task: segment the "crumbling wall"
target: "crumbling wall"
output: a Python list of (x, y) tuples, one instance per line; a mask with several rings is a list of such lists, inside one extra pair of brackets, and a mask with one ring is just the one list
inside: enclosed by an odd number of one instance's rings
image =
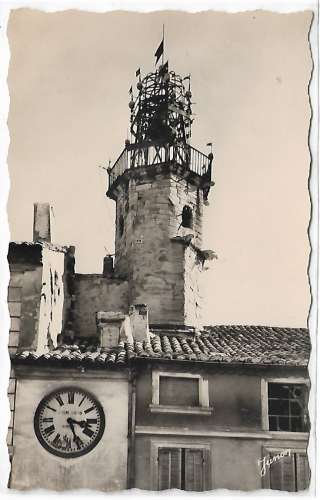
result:
[(135, 199), (134, 195), (130, 197), (130, 211), (129, 208), (129, 198), (126, 187), (123, 187), (119, 192), (116, 204), (115, 236), (115, 271), (118, 277), (127, 279), (129, 272), (129, 263), (127, 255), (131, 245), (131, 234), (134, 220), (135, 204)]
[(75, 296), (74, 315), (74, 334), (86, 337), (89, 336), (94, 336), (97, 334), (96, 319), (96, 312), (101, 311), (109, 312), (110, 311), (118, 311), (127, 314), (129, 305), (128, 298), (128, 282), (120, 279), (106, 278), (100, 275), (80, 274), (76, 274), (74, 285)]
[[(65, 265), (65, 258), (66, 248), (44, 243), (18, 243), (12, 242), (9, 247), (8, 258), (10, 269), (10, 278), (8, 290), (8, 307), (11, 321), (9, 336), (9, 351), (12, 355), (18, 350), (34, 350), (40, 352), (44, 352), (53, 345), (57, 344), (57, 337), (62, 329), (67, 310), (63, 300), (69, 296), (64, 283), (67, 279), (69, 271)], [(11, 368), (8, 393), (11, 415), (7, 437), (7, 443), (11, 456), (14, 443), (14, 422), (16, 391), (16, 380), (14, 370)]]
[[(10, 324), (8, 350), (10, 354), (14, 354), (18, 348), (22, 349), (27, 348), (34, 348), (37, 336), (40, 304), (41, 285), (42, 267), (40, 263), (41, 253), (37, 247), (33, 253), (33, 258), (30, 263), (21, 261), (21, 255), (16, 255), (15, 262), (9, 260), (10, 268), (10, 277), (8, 289), (8, 306), (10, 317)], [(7, 442), (9, 454), (12, 458), (13, 448), (13, 440), (16, 388), (16, 380), (14, 369), (11, 368), (8, 386), (8, 396), (10, 408), (10, 420), (7, 435)], [(9, 251), (9, 257), (12, 257), (12, 253), (17, 251), (17, 247), (11, 244), (11, 256)], [(30, 248), (24, 245), (24, 249), (30, 254)]]
[(57, 337), (62, 332), (63, 324), (64, 296), (64, 289), (65, 251), (58, 251), (45, 246), (43, 249), (42, 258), (43, 269), (42, 276), (42, 283), (39, 322), (39, 326), (37, 346), (38, 351), (45, 351), (49, 348), (57, 345)]
[(184, 283), (185, 305), (185, 321), (187, 325), (194, 326), (201, 329), (202, 323), (202, 301), (203, 299), (200, 290), (199, 276), (203, 268), (203, 263), (200, 262), (196, 251), (191, 246), (185, 247), (185, 278)]
[(30, 243), (25, 242), (21, 243), (12, 242), (9, 247), (8, 258), (10, 269), (10, 279), (8, 293), (8, 300), (11, 319), (11, 324), (9, 345), (11, 350), (18, 348), (22, 350), (26, 349), (41, 352), (46, 350), (57, 343), (57, 336), (61, 333), (65, 314), (64, 306), (65, 290), (64, 284), (65, 276), (65, 258), (68, 248), (44, 242)]
[(21, 349), (37, 349), (37, 337), (39, 326), (41, 289), (42, 277), (42, 267), (40, 264), (36, 265), (23, 265), (18, 264), (10, 266), (10, 279), (8, 291), (8, 303), (11, 321), (9, 340), (9, 350), (13, 353), (18, 347)]
[(10, 354), (14, 354), (18, 347), (20, 338), (21, 324), (22, 300), (22, 294), (24, 273), (24, 269), (18, 269), (14, 266), (12, 266), (10, 272), (10, 279), (8, 289), (8, 306), (10, 317), (9, 344), (9, 350)]
[[(168, 199), (170, 208), (169, 217), (169, 229), (171, 237), (180, 236), (192, 235), (192, 243), (201, 249), (202, 241), (202, 227), (203, 205), (203, 191), (198, 187), (189, 183), (184, 179), (176, 175), (171, 175), (170, 180), (170, 190)], [(182, 222), (182, 213), (185, 206), (190, 207), (192, 214), (192, 222), (191, 227), (183, 227)]]

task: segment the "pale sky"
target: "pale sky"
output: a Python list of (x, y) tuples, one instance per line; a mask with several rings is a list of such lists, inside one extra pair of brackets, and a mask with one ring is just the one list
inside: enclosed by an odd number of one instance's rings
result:
[(10, 145), (8, 160), (11, 182), (8, 210), (12, 240), (32, 240), (33, 203), (37, 201), (51, 202), (55, 210), (54, 242), (76, 245), (77, 273), (101, 273), (104, 251), (113, 252), (114, 228), (114, 202), (106, 198), (106, 174), (98, 166), (115, 160), (123, 149), (129, 123), (128, 90), (135, 81), (135, 71), (139, 66), (143, 75), (154, 68), (154, 53), (161, 39), (163, 22), (166, 30), (166, 51), (170, 68), (183, 75), (191, 74), (195, 118), (191, 145), (207, 153), (206, 142), (214, 142), (214, 186), (209, 195), (210, 206), (205, 208), (204, 249), (212, 249), (219, 255), (203, 278), (205, 324), (248, 324), (282, 326), (306, 326), (310, 300), (307, 271), (309, 252), (307, 231), (310, 215), (308, 187), (309, 164), (308, 135), (310, 116), (308, 89), (312, 65), (308, 36), (312, 16), (310, 12), (279, 14), (258, 11), (236, 14), (213, 13), (190, 14), (179, 12), (142, 14), (119, 12), (101, 14), (72, 10), (54, 14), (20, 8), (11, 13), (8, 30), (11, 55), (8, 81), (11, 101), (9, 117)]

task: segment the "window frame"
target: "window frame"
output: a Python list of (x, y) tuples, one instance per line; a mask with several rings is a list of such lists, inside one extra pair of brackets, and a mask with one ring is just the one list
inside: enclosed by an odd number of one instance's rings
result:
[[(279, 454), (280, 453), (287, 450), (290, 450), (291, 454), (297, 454), (306, 456), (308, 460), (308, 455), (306, 447), (302, 448), (287, 446), (289, 447), (269, 446), (262, 446), (262, 456), (261, 458), (265, 457), (270, 458), (270, 454), (273, 453)], [(270, 467), (267, 467), (265, 476), (261, 476), (262, 484), (262, 489), (270, 489)], [(299, 493), (299, 491), (293, 492), (286, 492), (289, 494), (295, 493)], [(286, 491), (286, 490), (270, 490), (273, 491)], [(302, 492), (307, 490), (300, 490)], [(310, 462), (309, 467), (310, 469)], [(309, 487), (310, 489), (310, 482)]]
[[(151, 461), (151, 489), (154, 491), (167, 491), (158, 489), (159, 483), (158, 484), (159, 472), (159, 464), (158, 457), (160, 448), (179, 449), (185, 448), (186, 449), (197, 449), (205, 451), (206, 461), (206, 467), (204, 473), (204, 487), (203, 492), (208, 491), (213, 489), (213, 445), (197, 441), (188, 442), (187, 439), (176, 440), (172, 441), (157, 440), (151, 439), (151, 445), (150, 455)], [(185, 489), (180, 491), (186, 491)]]
[[(152, 372), (152, 402), (149, 406), (151, 413), (174, 413), (187, 414), (208, 415), (212, 415), (213, 409), (209, 404), (209, 387), (208, 380), (199, 374), (176, 372), (169, 372), (154, 370)], [(160, 405), (160, 377), (173, 378), (189, 378), (198, 380), (199, 386), (199, 406), (169, 405)]]
[(270, 377), (266, 378), (261, 378), (261, 420), (262, 430), (269, 432), (278, 436), (282, 435), (291, 438), (303, 436), (308, 438), (309, 432), (280, 431), (270, 430), (269, 427), (269, 415), (268, 392), (268, 384), (270, 383), (292, 385), (306, 385), (308, 392), (310, 389), (310, 382), (307, 378), (301, 377), (286, 377), (288, 378), (280, 377)]

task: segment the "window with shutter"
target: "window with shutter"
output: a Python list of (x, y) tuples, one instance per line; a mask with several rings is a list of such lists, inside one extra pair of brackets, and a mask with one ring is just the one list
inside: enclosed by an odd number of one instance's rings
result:
[[(290, 455), (284, 456), (276, 460), (270, 465), (269, 474), (269, 485), (266, 486), (271, 489), (284, 491), (295, 492), (307, 489), (309, 486), (310, 476), (310, 472), (307, 455), (304, 452), (292, 451)], [(279, 454), (282, 450), (269, 452), (270, 459)]]
[[(295, 491), (295, 478), (294, 463), (294, 459), (293, 454), (289, 456), (285, 456), (271, 464), (270, 469), (270, 489), (279, 490), (289, 491), (291, 492)], [(272, 458), (273, 454), (269, 457)]]
[(203, 491), (204, 487), (204, 451), (197, 449), (185, 449), (185, 490), (190, 491)]
[(181, 449), (177, 448), (160, 448), (158, 456), (159, 486), (159, 490), (169, 489), (174, 488), (181, 489)]
[(175, 488), (188, 491), (205, 491), (206, 457), (207, 450), (195, 448), (158, 448), (158, 486), (159, 490)]
[(309, 487), (310, 479), (310, 470), (307, 455), (303, 454), (295, 453), (296, 480), (296, 490), (298, 491), (302, 491), (308, 488)]

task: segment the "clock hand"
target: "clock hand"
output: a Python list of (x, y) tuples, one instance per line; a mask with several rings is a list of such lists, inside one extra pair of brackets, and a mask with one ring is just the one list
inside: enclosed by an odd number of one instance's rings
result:
[(81, 441), (79, 437), (80, 436), (77, 436), (75, 432), (73, 423), (74, 423), (72, 418), (69, 417), (67, 420), (67, 422), (69, 425), (73, 434), (73, 439), (76, 444), (78, 449), (81, 447), (79, 441)]
[(74, 438), (78, 437), (77, 436), (75, 433), (74, 428), (73, 422), (74, 423), (72, 418), (68, 417), (70, 418), (67, 418), (67, 422), (69, 425), (73, 434)]
[(79, 426), (83, 428), (83, 427), (90, 426), (91, 424), (84, 420), (80, 421), (78, 421), (69, 417), (68, 420), (69, 421), (73, 423), (74, 425), (74, 423), (79, 425)]

